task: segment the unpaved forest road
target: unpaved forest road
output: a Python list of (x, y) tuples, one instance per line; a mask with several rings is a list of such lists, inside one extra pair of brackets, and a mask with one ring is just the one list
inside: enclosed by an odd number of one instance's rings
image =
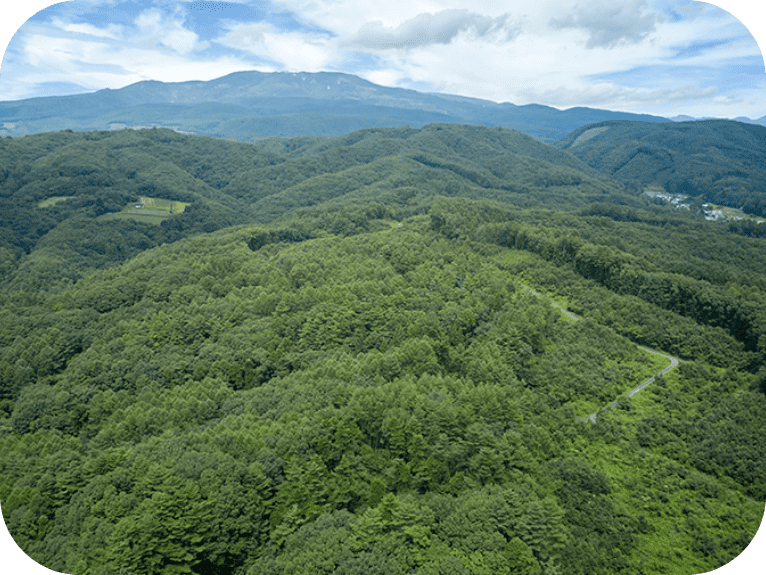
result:
[[(670, 365), (655, 374), (627, 393), (628, 398), (632, 396), (655, 381), (655, 378), (668, 372), (678, 366), (679, 362), (677, 358), (637, 344), (637, 347), (649, 353), (663, 357), (671, 361)], [(551, 301), (551, 305), (557, 308), (563, 313), (575, 321), (579, 321), (581, 318), (563, 308), (559, 305)], [(597, 412), (585, 417), (577, 417), (577, 421), (590, 421), (595, 424), (597, 417)], [(546, 297), (525, 285), (521, 284), (523, 288), (538, 297), (546, 299)], [(748, 503), (758, 504), (762, 504), (762, 502), (745, 497), (740, 494)], [(618, 405), (619, 400), (615, 400), (604, 409), (612, 409)], [(652, 455), (648, 451), (641, 449), (642, 453)], [(731, 493), (737, 493), (729, 489), (727, 490)]]
[[(676, 367), (679, 363), (678, 359), (672, 356), (665, 354), (644, 346), (638, 345), (636, 346), (649, 353), (663, 357), (671, 361), (670, 365), (655, 374), (628, 392), (626, 396), (630, 397), (637, 393), (655, 381), (656, 377), (664, 374)], [(563, 313), (575, 321), (579, 321), (581, 318), (570, 312), (554, 302), (550, 301), (551, 305), (557, 308)], [(595, 423), (597, 418), (597, 412), (585, 417), (578, 417), (578, 421), (583, 421), (588, 420)], [(538, 297), (547, 299), (545, 296), (523, 284), (521, 284), (522, 287), (533, 294)], [(620, 400), (615, 400), (604, 409), (614, 409), (618, 404)]]

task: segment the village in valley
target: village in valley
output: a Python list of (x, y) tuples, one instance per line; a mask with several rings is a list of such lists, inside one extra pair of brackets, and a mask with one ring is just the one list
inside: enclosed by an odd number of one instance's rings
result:
[[(748, 220), (752, 220), (759, 224), (766, 220), (746, 214), (739, 208), (726, 207), (710, 203), (703, 203), (698, 207), (706, 220), (711, 221)], [(676, 208), (689, 210), (693, 207), (690, 197), (682, 194), (672, 194), (666, 191), (660, 186), (653, 186), (644, 190), (644, 193), (653, 198), (662, 200)]]

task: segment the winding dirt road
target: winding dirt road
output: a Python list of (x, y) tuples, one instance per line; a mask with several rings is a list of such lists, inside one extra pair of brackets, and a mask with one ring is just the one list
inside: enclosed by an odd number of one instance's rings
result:
[[(661, 370), (634, 388), (626, 394), (629, 398), (634, 395), (655, 381), (656, 377), (667, 373), (679, 365), (678, 358), (660, 352), (645, 346), (637, 345), (637, 347), (649, 353), (663, 357), (670, 361), (670, 365)], [(575, 321), (582, 319), (559, 305), (549, 300), (552, 306), (556, 307), (563, 313)], [(595, 424), (597, 417), (597, 412), (585, 417), (577, 417), (577, 421), (589, 421)], [(521, 284), (522, 287), (536, 296), (547, 300), (548, 298), (525, 285)], [(762, 504), (762, 502), (751, 499), (740, 494), (748, 503), (757, 504)], [(604, 409), (613, 409), (619, 404), (619, 400), (615, 400)], [(642, 453), (652, 455), (648, 451), (641, 449)], [(736, 493), (730, 489), (727, 490), (731, 493)]]
[[(626, 396), (631, 397), (655, 381), (656, 377), (667, 373), (680, 364), (678, 359), (672, 356), (665, 354), (644, 346), (638, 345), (636, 346), (649, 353), (663, 357), (667, 359), (672, 363), (658, 372), (628, 392)], [(557, 308), (563, 313), (575, 321), (579, 321), (581, 318), (566, 310), (561, 306), (551, 301), (551, 305)], [(597, 418), (597, 412), (585, 417), (578, 417), (578, 420), (583, 421), (588, 420), (595, 423)], [(520, 284), (523, 288), (538, 297), (548, 299), (545, 296), (523, 284)], [(619, 400), (615, 400), (604, 409), (613, 409), (619, 404)]]

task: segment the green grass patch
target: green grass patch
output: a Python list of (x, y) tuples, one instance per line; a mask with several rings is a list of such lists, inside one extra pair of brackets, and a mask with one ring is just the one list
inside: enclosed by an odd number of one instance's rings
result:
[[(642, 354), (645, 356), (647, 364), (647, 368), (650, 372), (645, 379), (647, 379), (653, 375), (671, 365), (671, 361), (664, 357), (648, 352), (643, 349), (639, 348)], [(668, 378), (673, 372), (675, 370), (670, 370), (672, 371), (664, 375)], [(641, 391), (633, 397), (640, 395)]]
[[(521, 273), (520, 275), (523, 284), (541, 295), (543, 299), (558, 306), (569, 313), (570, 300), (566, 296), (559, 294), (553, 294), (545, 289), (533, 284), (526, 278), (524, 273)], [(566, 314), (562, 312), (562, 318), (572, 322), (579, 321), (570, 317)]]
[[(168, 215), (182, 213), (189, 204), (189, 203), (150, 197), (140, 197), (138, 203), (134, 205), (133, 209), (144, 209), (159, 210), (167, 212)], [(140, 208), (137, 206), (143, 206)]]
[[(665, 415), (666, 406), (663, 402), (664, 394), (658, 390), (669, 387), (678, 388), (677, 379), (677, 368), (663, 375), (631, 397), (627, 397), (627, 393), (649, 378), (655, 375), (670, 364), (668, 359), (640, 350), (646, 357), (642, 365), (641, 377), (626, 387), (620, 399), (621, 404), (625, 403), (629, 404), (629, 409), (619, 405), (615, 408), (605, 410), (611, 419), (615, 419), (623, 423), (636, 423), (642, 419), (651, 415)], [(608, 404), (600, 407), (605, 409)], [(595, 413), (595, 409), (588, 413)]]
[(395, 220), (383, 219), (382, 223), (389, 226), (390, 227), (381, 231), (389, 231), (399, 229), (403, 226), (403, 222), (397, 221), (399, 220)]
[(189, 203), (152, 197), (140, 197), (138, 202), (131, 203), (119, 212), (107, 214), (100, 216), (99, 220), (127, 219), (157, 225), (172, 215), (182, 213), (189, 204)]
[(707, 210), (713, 210), (720, 211), (723, 216), (726, 220), (739, 220), (760, 221), (764, 221), (763, 217), (749, 215), (738, 208), (731, 207), (714, 204), (707, 202)]
[[(630, 398), (626, 398), (627, 393), (669, 365), (669, 361), (659, 356), (639, 350), (640, 354), (635, 361), (623, 362), (608, 359), (604, 367), (625, 372), (630, 374), (620, 385), (620, 389), (610, 398), (604, 401), (594, 398), (585, 399), (581, 398), (572, 402), (579, 417), (586, 417), (610, 406), (613, 401), (617, 400), (630, 402), (632, 406), (637, 407), (637, 399), (640, 395), (645, 394), (652, 384), (648, 386)], [(638, 413), (644, 416), (639, 408), (628, 413)], [(620, 411), (619, 406), (608, 411)]]
[[(613, 397), (604, 402), (594, 398), (576, 398), (572, 403), (580, 417), (586, 417), (597, 412), (601, 409), (606, 408), (614, 401), (624, 396), (638, 386), (670, 365), (670, 359), (651, 353), (639, 348), (639, 355), (635, 361), (623, 362), (608, 360), (604, 367), (630, 373), (626, 378), (620, 389)], [(563, 312), (568, 311), (568, 301), (566, 297), (552, 294), (532, 286), (524, 279), (524, 274), (520, 274), (523, 284), (540, 294), (541, 300), (546, 301), (558, 307), (561, 312), (561, 318), (568, 322), (575, 323), (579, 320), (573, 318)], [(644, 393), (651, 384), (634, 395), (633, 398)]]
[(45, 208), (50, 207), (60, 202), (70, 199), (74, 198), (76, 196), (52, 196), (38, 203), (37, 206), (39, 208)]

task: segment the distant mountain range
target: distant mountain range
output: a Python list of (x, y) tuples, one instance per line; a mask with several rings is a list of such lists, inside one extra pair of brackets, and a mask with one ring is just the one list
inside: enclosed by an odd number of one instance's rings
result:
[(264, 73), (244, 70), (214, 80), (173, 83), (142, 81), (117, 90), (106, 89), (86, 94), (0, 102), (0, 136), (16, 136), (67, 129), (82, 131), (145, 127), (166, 127), (185, 133), (252, 142), (263, 137), (338, 136), (360, 129), (380, 127), (420, 127), (433, 123), (452, 123), (502, 127), (518, 130), (546, 143), (554, 143), (582, 125), (609, 120), (631, 120), (653, 122), (670, 122), (667, 118), (580, 107), (563, 110), (535, 104), (521, 106), (453, 95), (429, 93), (377, 85), (352, 75), (337, 73)]
[[(686, 115), (679, 115), (669, 118), (675, 122), (697, 121), (714, 120), (721, 118), (709, 117), (694, 117)], [(733, 121), (752, 124), (757, 124), (766, 126), (766, 115), (757, 119), (753, 119), (744, 116), (740, 116), (733, 119)]]

